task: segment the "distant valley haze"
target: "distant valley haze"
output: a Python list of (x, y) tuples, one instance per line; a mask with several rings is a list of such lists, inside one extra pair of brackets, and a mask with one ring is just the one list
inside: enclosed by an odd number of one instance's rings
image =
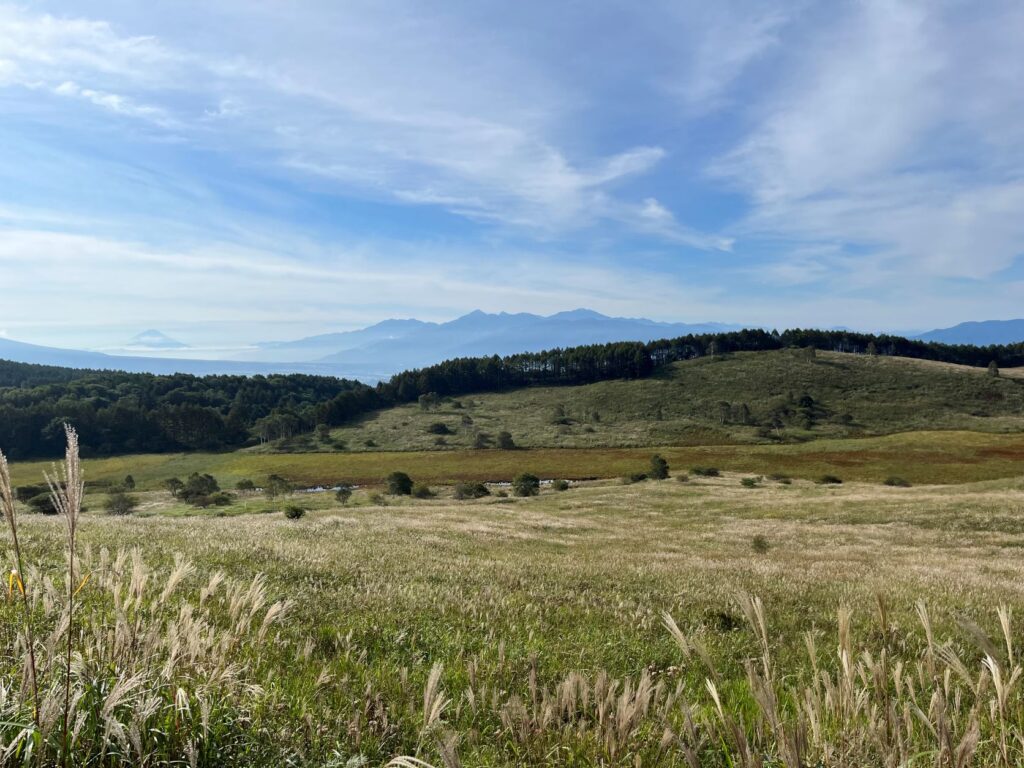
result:
[[(580, 308), (545, 316), (528, 313), (488, 313), (477, 310), (443, 323), (409, 318), (388, 319), (363, 328), (317, 334), (296, 339), (256, 342), (243, 347), (190, 345), (154, 328), (135, 334), (122, 345), (93, 350), (46, 347), (0, 338), (0, 359), (74, 367), (159, 373), (230, 374), (305, 373), (337, 376), (374, 382), (405, 370), (419, 368), (457, 357), (481, 357), (621, 341), (650, 341), (694, 334), (716, 333), (763, 326), (715, 322), (695, 323), (661, 322), (643, 318), (610, 317), (590, 309)], [(923, 333), (892, 331), (895, 335), (950, 344), (990, 345), (1024, 342), (1024, 320), (968, 322)], [(831, 330), (861, 330), (835, 327)]]

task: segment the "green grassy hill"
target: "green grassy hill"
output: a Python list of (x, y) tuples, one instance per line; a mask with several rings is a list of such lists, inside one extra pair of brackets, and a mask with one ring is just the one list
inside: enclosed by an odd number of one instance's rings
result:
[(819, 352), (813, 356), (803, 350), (783, 350), (701, 358), (673, 364), (651, 379), (631, 381), (617, 380), (576, 387), (537, 387), (502, 393), (479, 394), (450, 399), (426, 410), (415, 403), (376, 412), (347, 427), (333, 430), (329, 438), (304, 435), (258, 449), (277, 451), (438, 450), (479, 447), (507, 430), (519, 447), (627, 447), (678, 445), (751, 444), (879, 435), (918, 430), (961, 430), (1002, 433), (1024, 431), (1024, 381), (1009, 370), (995, 378), (982, 369), (903, 358)]

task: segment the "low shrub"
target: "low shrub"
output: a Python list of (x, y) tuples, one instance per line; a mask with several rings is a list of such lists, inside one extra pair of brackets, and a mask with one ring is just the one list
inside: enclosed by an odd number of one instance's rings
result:
[(903, 478), (895, 476), (892, 476), (887, 478), (884, 482), (886, 486), (906, 488), (911, 487), (911, 483)]
[(286, 518), (290, 520), (297, 520), (301, 518), (306, 514), (306, 510), (302, 507), (297, 505), (286, 505), (283, 511)]
[(827, 485), (835, 485), (842, 484), (843, 480), (837, 476), (830, 474), (826, 474), (821, 476), (818, 480), (818, 484)]
[(516, 496), (523, 497), (533, 496), (539, 494), (540, 483), (539, 478), (532, 474), (528, 473), (522, 473), (515, 477), (512, 483), (512, 488), (513, 492)]
[(431, 490), (429, 486), (422, 484), (415, 484), (412, 489), (410, 495), (418, 499), (425, 499), (434, 498), (436, 494)]
[(759, 479), (754, 477), (745, 477), (741, 479), (740, 484), (745, 488), (755, 488), (759, 486)]
[(129, 495), (123, 491), (118, 490), (109, 494), (106, 499), (104, 504), (104, 508), (107, 514), (118, 516), (128, 515), (134, 512), (139, 505), (139, 501), (137, 497)]
[(759, 534), (754, 536), (751, 542), (751, 547), (753, 551), (759, 554), (764, 554), (768, 552), (770, 548), (769, 542), (764, 535)]
[(475, 499), (490, 496), (490, 491), (484, 483), (460, 482), (455, 485), (454, 492), (454, 498), (458, 500)]
[(623, 484), (629, 485), (647, 480), (647, 473), (638, 472), (623, 476), (622, 480)]
[(562, 479), (552, 481), (552, 489), (556, 491), (562, 492), (567, 491), (570, 487), (569, 481)]
[(411, 495), (413, 490), (414, 483), (410, 476), (404, 472), (396, 471), (387, 476), (386, 482), (388, 493), (392, 495)]
[(50, 494), (48, 492), (37, 495), (27, 500), (28, 505), (33, 511), (47, 515), (55, 515), (58, 511), (53, 502)]
[(352, 487), (348, 485), (340, 484), (335, 494), (335, 499), (343, 505), (347, 504), (352, 495), (353, 491)]
[(703, 477), (720, 477), (720, 472), (717, 468), (711, 467), (698, 467), (700, 466), (691, 468), (691, 473), (696, 476)]

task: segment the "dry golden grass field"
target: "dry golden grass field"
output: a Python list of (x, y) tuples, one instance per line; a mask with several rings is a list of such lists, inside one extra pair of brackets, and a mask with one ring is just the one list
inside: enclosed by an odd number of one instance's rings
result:
[[(1024, 761), (1024, 698), (1020, 687), (1024, 582), (1024, 479), (901, 488), (851, 481), (836, 485), (752, 479), (750, 473), (725, 472), (718, 478), (588, 482), (534, 496), (455, 501), (447, 487), (428, 500), (376, 495), (376, 489), (358, 490), (344, 507), (330, 493), (241, 498), (225, 512), (192, 511), (160, 491), (142, 491), (140, 511), (126, 519), (102, 515), (102, 494), (90, 494), (78, 526), (80, 601), (75, 662), (76, 765), (381, 765), (405, 755), (438, 766), (1015, 766)], [(60, 666), (63, 521), (19, 511), (21, 536), (42, 667)], [(12, 748), (7, 763), (32, 765), (30, 715), (24, 704), (17, 590), (0, 610), (4, 673), (0, 697), (0, 735)], [(304, 507), (307, 515), (290, 521), (279, 512), (287, 503)]]

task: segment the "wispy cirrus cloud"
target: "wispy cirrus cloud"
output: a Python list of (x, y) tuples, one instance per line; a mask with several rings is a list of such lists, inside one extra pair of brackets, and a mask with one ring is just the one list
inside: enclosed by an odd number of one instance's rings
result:
[(1024, 252), (1024, 219), (1017, 214), (1024, 189), (1024, 133), (1018, 129), (1024, 117), (1024, 91), (1009, 87), (1010, 73), (1024, 74), (1019, 40), (1024, 33), (1024, 13), (1018, 3), (999, 2), (978, 6), (868, 0), (846, 5), (798, 49), (772, 89), (752, 109), (757, 118), (752, 130), (736, 147), (712, 164), (712, 174), (748, 194), (754, 206), (739, 231), (748, 237), (768, 237), (798, 244), (843, 245), (849, 252), (843, 269), (830, 271), (837, 280), (860, 282), (929, 277), (985, 279), (1012, 265)]
[[(415, 30), (414, 36), (392, 38), (389, 51), (381, 48), (375, 35), (394, 24), (394, 12), (373, 4), (355, 4), (340, 17), (330, 39), (314, 25), (300, 25), (304, 41), (317, 56), (296, 57), (263, 41), (240, 52), (195, 50), (149, 35), (124, 35), (108, 22), (33, 12), (0, 5), (0, 59), (5, 65), (4, 82), (83, 100), (124, 117), (140, 119), (185, 134), (197, 144), (216, 149), (248, 147), (272, 166), (333, 181), (343, 190), (384, 200), (442, 207), (454, 213), (552, 236), (607, 220), (629, 227), (628, 205), (606, 207), (602, 201), (615, 198), (614, 184), (651, 171), (663, 160), (666, 150), (657, 146), (629, 146), (612, 154), (572, 158), (547, 137), (548, 122), (561, 110), (558, 94), (543, 86), (521, 96), (509, 91), (510, 77), (530, 80), (527, 62), (465, 35), (460, 41), (465, 50), (453, 57), (449, 36), (457, 30), (404, 3), (405, 25)], [(275, 22), (274, 10), (246, 7), (246, 13), (270, 23)], [(715, 243), (714, 238), (689, 238), (695, 248)], [(466, 56), (480, 55), (479, 65), (467, 70)]]

